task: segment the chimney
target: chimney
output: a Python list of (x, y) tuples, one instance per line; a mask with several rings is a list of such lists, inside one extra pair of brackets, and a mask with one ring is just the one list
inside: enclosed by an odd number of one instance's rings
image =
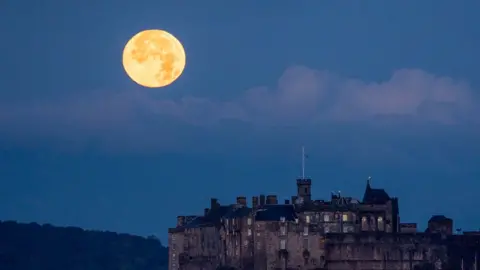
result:
[(247, 201), (245, 196), (239, 196), (236, 198), (236, 202), (238, 205), (247, 206)]
[(218, 200), (215, 198), (211, 198), (211, 205), (210, 209), (215, 210), (213, 209), (217, 209), (218, 204)]
[(285, 203), (284, 201), (285, 205), (289, 205), (290, 204), (290, 200), (286, 199), (285, 198)]
[(177, 216), (177, 227), (180, 227), (184, 225), (185, 220), (185, 216)]
[(268, 195), (266, 200), (266, 204), (272, 205), (273, 204), (278, 204), (277, 197), (276, 195)]
[(265, 195), (261, 194), (263, 195), (260, 195), (260, 206), (266, 205), (265, 204)]
[(258, 207), (258, 198), (257, 196), (253, 196), (252, 199), (252, 208), (254, 208), (254, 209)]
[(207, 216), (209, 209), (210, 208), (204, 208), (204, 216)]
[(295, 204), (297, 199), (297, 196), (291, 196), (291, 200), (292, 204)]

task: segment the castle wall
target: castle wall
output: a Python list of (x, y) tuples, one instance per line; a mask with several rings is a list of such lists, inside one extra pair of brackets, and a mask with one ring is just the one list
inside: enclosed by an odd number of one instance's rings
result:
[(203, 217), (182, 216), (177, 217), (177, 228), (169, 229), (169, 270), (217, 270), (220, 266), (224, 269), (263, 270), (312, 270), (316, 269), (345, 270), (366, 270), (383, 269), (387, 270), (453, 269), (476, 270), (480, 249), (480, 235), (452, 235), (453, 221), (443, 216), (435, 216), (428, 222), (428, 233), (416, 233), (416, 224), (400, 223), (398, 208), (398, 199), (389, 197), (383, 189), (373, 189), (368, 182), (363, 201), (332, 194), (332, 201), (311, 200), (311, 179), (299, 179), (297, 183), (298, 194), (292, 197), (292, 203), (279, 204), (275, 195), (269, 195), (266, 200), (264, 195), (252, 198), (252, 208), (248, 208), (245, 196), (239, 196), (235, 205), (221, 206), (216, 199), (212, 199), (210, 209), (205, 209)]
[(182, 232), (169, 232), (168, 236), (168, 240), (169, 262), (169, 270), (175, 270), (179, 269), (180, 265), (180, 254), (184, 254), (184, 233)]
[(213, 226), (207, 226), (203, 227), (186, 229), (184, 233), (184, 250), (183, 257), (185, 260), (180, 269), (185, 270), (214, 270), (221, 264), (222, 254), (224, 249), (221, 241), (219, 231)]
[(447, 251), (446, 246), (442, 245), (434, 235), (430, 236), (418, 234), (399, 234), (375, 233), (361, 233), (359, 234), (345, 234), (341, 235), (337, 234), (327, 235), (326, 244), (326, 260), (328, 269), (336, 270), (357, 269), (385, 269), (412, 270), (416, 267), (424, 265), (439, 266), (447, 261)]

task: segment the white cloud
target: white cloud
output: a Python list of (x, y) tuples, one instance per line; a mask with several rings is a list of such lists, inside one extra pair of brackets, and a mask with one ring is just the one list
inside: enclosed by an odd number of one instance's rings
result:
[(381, 82), (366, 82), (355, 79), (343, 78), (337, 75), (300, 66), (295, 66), (286, 70), (274, 88), (258, 87), (248, 90), (239, 98), (228, 102), (211, 99), (188, 96), (178, 100), (156, 98), (146, 91), (98, 91), (90, 95), (69, 97), (65, 99), (46, 100), (12, 104), (0, 102), (0, 129), (4, 136), (14, 135), (16, 139), (32, 137), (77, 138), (108, 137), (110, 141), (119, 138), (130, 140), (152, 134), (170, 142), (179, 140), (174, 130), (169, 130), (176, 121), (184, 122), (201, 126), (214, 124), (223, 119), (234, 119), (260, 126), (272, 126), (317, 125), (323, 122), (348, 121), (377, 121), (374, 119), (402, 119), (406, 121), (428, 121), (443, 125), (448, 124), (479, 123), (475, 116), (478, 111), (478, 102), (468, 84), (445, 77), (437, 77), (424, 71), (407, 69), (396, 71), (389, 80)]

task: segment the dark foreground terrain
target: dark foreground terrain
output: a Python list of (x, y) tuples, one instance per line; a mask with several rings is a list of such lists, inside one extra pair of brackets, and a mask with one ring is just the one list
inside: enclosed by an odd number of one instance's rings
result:
[(36, 223), (24, 224), (11, 221), (0, 221), (0, 270), (148, 270), (167, 269), (168, 251), (166, 247), (162, 246), (159, 240), (154, 237), (147, 238), (125, 234), (119, 234), (112, 232), (90, 231), (75, 227), (55, 227), (51, 225), (40, 225)]

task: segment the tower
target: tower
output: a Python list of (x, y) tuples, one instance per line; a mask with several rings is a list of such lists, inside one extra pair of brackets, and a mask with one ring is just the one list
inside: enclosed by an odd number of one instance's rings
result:
[(299, 178), (301, 179), (297, 179), (297, 194), (298, 198), (302, 198), (304, 202), (312, 200), (311, 199), (311, 179), (305, 178)]
[[(301, 201), (306, 202), (311, 200), (311, 179), (309, 178), (305, 178), (305, 160), (308, 156), (305, 154), (305, 150), (303, 146), (302, 148), (302, 177), (298, 179), (297, 180), (297, 196)], [(296, 202), (291, 202), (294, 203)]]

